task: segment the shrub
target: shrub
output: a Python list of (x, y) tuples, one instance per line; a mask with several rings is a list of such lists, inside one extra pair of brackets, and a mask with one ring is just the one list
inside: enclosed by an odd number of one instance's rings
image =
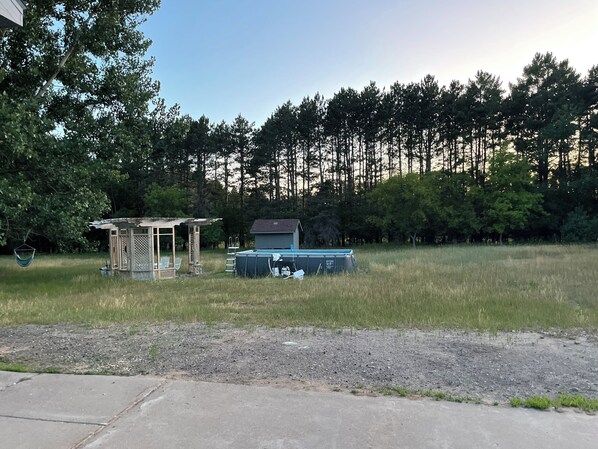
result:
[(582, 207), (577, 207), (575, 210), (569, 213), (565, 222), (560, 228), (562, 241), (570, 243), (588, 241), (596, 241), (598, 238), (598, 218), (591, 218)]

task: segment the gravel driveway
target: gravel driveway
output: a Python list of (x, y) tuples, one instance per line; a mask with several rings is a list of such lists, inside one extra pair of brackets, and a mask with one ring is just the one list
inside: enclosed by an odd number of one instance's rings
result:
[(563, 392), (598, 397), (598, 334), (582, 332), (556, 332), (550, 333), (518, 332), (493, 334), (457, 331), (285, 329), (254, 328), (242, 329), (224, 325), (208, 326), (204, 324), (114, 325), (102, 328), (62, 325), (47, 326), (25, 325), (0, 327), (0, 361), (24, 363), (35, 369), (54, 367), (64, 372), (104, 372), (122, 375), (144, 374), (190, 378), (199, 380), (251, 384), (271, 384), (310, 389), (374, 389), (388, 386), (403, 387), (411, 390), (438, 389), (455, 396), (471, 396), (488, 402), (503, 401), (515, 396), (554, 395)]

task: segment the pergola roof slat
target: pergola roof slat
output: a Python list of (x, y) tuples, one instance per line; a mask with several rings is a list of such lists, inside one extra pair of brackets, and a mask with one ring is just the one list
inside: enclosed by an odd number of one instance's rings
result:
[(143, 217), (139, 218), (118, 218), (106, 219), (90, 222), (89, 226), (99, 229), (125, 228), (136, 227), (174, 227), (182, 224), (203, 225), (209, 225), (222, 219), (220, 218), (193, 218), (187, 217), (183, 218), (165, 217)]

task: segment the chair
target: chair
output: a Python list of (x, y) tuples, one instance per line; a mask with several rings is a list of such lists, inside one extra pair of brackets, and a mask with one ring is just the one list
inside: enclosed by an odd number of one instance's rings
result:
[(20, 267), (25, 268), (29, 266), (33, 261), (35, 254), (35, 248), (25, 244), (23, 244), (17, 248), (15, 248), (13, 252), (15, 256), (16, 262)]
[(175, 264), (174, 266), (176, 271), (178, 271), (180, 269), (182, 261), (182, 258), (180, 257), (176, 257), (175, 260)]
[(160, 258), (160, 262), (159, 267), (161, 269), (165, 269), (169, 267), (170, 263), (170, 257), (166, 256)]
[(300, 269), (291, 274), (287, 275), (289, 276), (284, 277), (285, 280), (288, 279), (303, 280), (304, 278), (305, 273), (303, 269)]

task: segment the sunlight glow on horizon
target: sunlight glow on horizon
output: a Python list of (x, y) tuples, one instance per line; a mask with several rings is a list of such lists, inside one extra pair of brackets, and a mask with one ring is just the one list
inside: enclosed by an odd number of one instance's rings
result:
[(419, 82), (427, 73), (435, 76), (441, 86), (455, 79), (465, 83), (480, 69), (499, 77), (507, 91), (509, 82), (515, 82), (536, 53), (552, 52), (558, 60), (568, 59), (572, 67), (584, 77), (592, 66), (598, 64), (598, 3), (594, 0), (571, 0), (567, 3), (555, 0), (504, 1), (497, 5), (488, 5), (471, 0), (418, 2), (407, 0), (372, 0), (366, 4), (357, 0), (304, 1), (299, 3), (289, 0), (262, 0), (254, 5), (230, 0), (204, 5), (188, 0), (177, 2), (163, 0), (162, 7), (143, 27), (144, 33), (154, 42), (148, 53), (156, 57), (154, 77), (161, 82), (161, 94), (169, 105), (180, 104), (182, 113), (197, 118), (205, 114), (212, 122), (231, 121), (240, 113), (258, 126), (279, 106), (289, 100), (298, 105), (304, 97), (319, 93), (328, 99), (345, 86), (360, 90), (373, 80), (381, 90), (395, 83)]

